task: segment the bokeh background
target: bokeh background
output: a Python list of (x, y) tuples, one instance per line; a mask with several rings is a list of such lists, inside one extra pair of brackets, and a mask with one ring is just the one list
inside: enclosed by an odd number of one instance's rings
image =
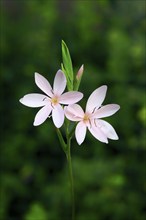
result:
[(121, 105), (121, 110), (115, 115), (107, 119), (115, 128), (120, 138), (119, 141), (110, 141), (108, 145), (98, 142), (88, 133), (84, 145), (78, 146), (74, 138), (72, 142), (72, 155), (75, 184), (76, 212), (76, 220), (146, 220), (146, 141), (144, 131), (145, 109), (144, 105), (145, 91), (145, 36), (145, 28), (146, 22), (145, 18), (146, 6), (145, 0), (87, 0), (71, 1), (53, 0), (1, 0), (1, 55), (2, 59), (1, 72), (1, 87), (2, 101), (0, 106), (2, 131), (1, 136), (1, 191), (0, 195), (1, 201), (0, 220), (71, 220), (71, 207), (68, 175), (65, 155), (61, 148), (53, 125), (50, 119), (38, 127), (33, 127), (32, 123), (38, 109), (27, 108), (19, 103), (19, 99), (26, 93), (40, 92), (34, 82), (34, 72), (36, 71), (42, 74), (52, 83), (56, 72), (60, 67), (61, 59), (61, 39), (66, 42), (70, 50), (75, 72), (84, 63), (85, 69), (80, 89), (84, 94), (84, 100), (80, 103), (84, 106), (87, 99), (93, 90), (104, 84), (108, 85), (108, 91), (104, 104), (115, 103)]

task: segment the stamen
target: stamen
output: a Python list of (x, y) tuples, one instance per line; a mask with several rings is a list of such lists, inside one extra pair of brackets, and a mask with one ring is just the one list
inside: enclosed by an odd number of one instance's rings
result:
[(96, 107), (94, 108), (92, 113), (94, 113), (96, 109)]
[(42, 99), (44, 100), (42, 101), (44, 101), (48, 98), (46, 97)]
[(96, 119), (94, 119), (94, 123), (97, 128)]
[(53, 109), (54, 107), (51, 101), (51, 105)]
[(90, 118), (89, 120), (90, 128), (92, 127)]
[(98, 110), (99, 109), (104, 106), (103, 105), (99, 106)]

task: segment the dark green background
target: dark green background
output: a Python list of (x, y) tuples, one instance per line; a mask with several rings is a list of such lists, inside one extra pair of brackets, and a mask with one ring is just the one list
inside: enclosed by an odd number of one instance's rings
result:
[(76, 220), (146, 220), (145, 198), (146, 188), (146, 144), (144, 130), (144, 119), (145, 77), (144, 73), (145, 53), (145, 15), (146, 9), (144, 0), (103, 0), (87, 1), (81, 0), (77, 1), (23, 0), (1, 0), (1, 53), (2, 57), (1, 76), (2, 101), (0, 106), (2, 130), (1, 137), (1, 205), (0, 220), (70, 220), (71, 205), (66, 158), (59, 144), (51, 118), (37, 128), (32, 125), (37, 109), (28, 108), (20, 104), (19, 100), (23, 95), (33, 92), (41, 92), (34, 83), (34, 72), (36, 71), (42, 74), (52, 83), (56, 72), (60, 67), (61, 59), (61, 42), (62, 38), (67, 44), (71, 53), (75, 72), (84, 63), (85, 69), (80, 91), (84, 93), (84, 98), (81, 104), (85, 107), (85, 102), (93, 90), (104, 84), (108, 85), (108, 91), (104, 104), (113, 103), (118, 103), (122, 107), (117, 114), (107, 119), (114, 127), (120, 137), (119, 141), (110, 141), (108, 145), (99, 142), (88, 133), (85, 142), (79, 147), (73, 138), (72, 145), (72, 155), (75, 184), (76, 210)]

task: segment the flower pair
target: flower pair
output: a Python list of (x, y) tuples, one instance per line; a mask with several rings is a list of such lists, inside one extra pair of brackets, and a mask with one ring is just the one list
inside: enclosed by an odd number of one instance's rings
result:
[[(66, 87), (67, 82), (64, 73), (60, 70), (58, 70), (54, 80), (53, 89), (50, 84), (43, 76), (38, 73), (35, 73), (35, 83), (45, 94), (32, 93), (26, 95), (22, 98), (20, 100), (21, 103), (29, 107), (42, 107), (38, 112), (35, 117), (33, 125), (37, 126), (43, 123), (48, 117), (52, 116), (53, 121), (55, 126), (59, 128), (63, 125), (65, 116), (70, 120), (78, 122), (75, 132), (76, 139), (79, 145), (84, 141), (86, 134), (87, 127), (92, 135), (97, 139), (102, 142), (108, 143), (108, 138), (116, 140), (118, 137), (113, 127), (106, 121), (99, 119), (105, 117), (112, 115), (120, 109), (119, 105), (114, 104), (104, 105), (106, 106), (101, 106), (105, 98), (106, 93), (107, 89), (107, 86), (102, 86), (95, 90), (90, 96), (87, 102), (86, 109), (85, 113), (79, 105), (75, 104), (83, 98), (83, 93), (75, 91), (71, 91), (63, 93)], [(66, 105), (63, 110), (62, 104)]]

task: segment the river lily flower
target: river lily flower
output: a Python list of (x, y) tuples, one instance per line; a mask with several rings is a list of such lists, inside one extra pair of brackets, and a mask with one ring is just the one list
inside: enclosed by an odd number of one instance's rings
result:
[(37, 126), (43, 123), (50, 115), (52, 112), (52, 118), (54, 123), (57, 128), (59, 128), (63, 125), (64, 121), (64, 110), (61, 104), (66, 105), (73, 104), (81, 100), (83, 96), (84, 95), (80, 92), (72, 91), (63, 93), (66, 87), (67, 82), (64, 73), (60, 70), (58, 70), (55, 77), (53, 86), (53, 90), (50, 84), (47, 80), (47, 79), (38, 73), (35, 73), (35, 81), (36, 85), (46, 94), (43, 94), (33, 93), (25, 95), (24, 97), (20, 99), (20, 102), (26, 106), (31, 107), (42, 107), (38, 112), (35, 117), (33, 125)]
[(107, 122), (101, 119), (102, 118), (110, 116), (117, 112), (120, 108), (120, 106), (116, 104), (110, 104), (103, 106), (102, 105), (103, 102), (105, 98), (107, 89), (107, 86), (103, 85), (95, 90), (90, 96), (87, 102), (85, 113), (82, 108), (77, 104), (70, 105), (65, 107), (65, 115), (69, 120), (78, 122), (78, 123), (75, 130), (75, 136), (77, 141), (79, 145), (84, 141), (86, 134), (87, 128), (95, 138), (102, 142), (107, 143), (108, 143), (108, 138), (110, 139), (117, 140), (118, 138), (118, 134), (117, 136), (116, 132), (112, 126)]

